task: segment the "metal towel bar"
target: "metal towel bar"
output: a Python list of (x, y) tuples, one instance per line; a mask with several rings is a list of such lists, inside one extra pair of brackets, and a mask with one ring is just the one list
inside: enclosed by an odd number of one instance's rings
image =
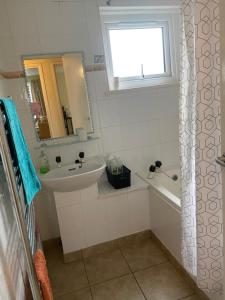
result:
[(28, 276), (34, 300), (40, 300), (42, 299), (39, 286), (34, 267), (33, 260), (33, 255), (36, 249), (36, 239), (35, 218), (34, 205), (26, 206), (25, 201), (25, 196), (22, 178), (13, 141), (12, 138), (6, 113), (5, 114), (4, 106), (0, 104), (0, 151), (1, 157), (5, 170), (10, 192), (11, 192), (12, 201), (15, 219), (16, 219), (17, 225), (21, 238), (24, 250), (26, 260)]

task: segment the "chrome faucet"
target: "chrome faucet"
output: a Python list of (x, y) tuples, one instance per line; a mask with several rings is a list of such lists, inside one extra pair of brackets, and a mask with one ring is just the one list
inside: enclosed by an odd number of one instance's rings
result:
[(79, 155), (79, 159), (75, 160), (75, 164), (80, 164), (79, 167), (80, 168), (82, 168), (83, 164), (84, 163), (85, 163), (84, 159), (85, 153), (84, 152), (80, 152)]

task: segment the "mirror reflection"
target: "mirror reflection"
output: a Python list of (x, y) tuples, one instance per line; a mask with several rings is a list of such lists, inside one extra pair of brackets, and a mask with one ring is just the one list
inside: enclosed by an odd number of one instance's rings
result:
[(88, 133), (93, 132), (89, 103), (85, 73), (83, 63), (83, 58), (81, 53), (74, 53), (55, 56), (33, 57), (24, 59), (25, 72), (27, 81), (27, 85), (30, 98), (32, 112), (34, 121), (35, 129), (40, 140), (70, 136), (71, 135), (76, 135), (80, 128)]

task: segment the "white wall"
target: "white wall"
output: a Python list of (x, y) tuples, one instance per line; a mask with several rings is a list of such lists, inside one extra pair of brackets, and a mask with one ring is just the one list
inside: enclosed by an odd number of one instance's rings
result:
[[(121, 157), (132, 171), (146, 169), (154, 159), (161, 159), (165, 165), (172, 165), (177, 163), (178, 159), (178, 86), (174, 86), (154, 88), (148, 88), (112, 94), (106, 93), (108, 89), (105, 71), (87, 73), (88, 86), (94, 122), (95, 132), (101, 139), (83, 144), (56, 147), (48, 149), (48, 154), (52, 166), (55, 164), (54, 160), (56, 155), (60, 154), (64, 163), (70, 163), (75, 159), (79, 151), (84, 150), (87, 155), (95, 155), (99, 153), (114, 153)], [(98, 4), (105, 4), (106, 1), (90, 0), (59, 1), (41, 0), (0, 0), (0, 68), (8, 71), (22, 69), (21, 55), (55, 53), (69, 51), (83, 51), (86, 65), (93, 64), (94, 54), (103, 54), (103, 49)], [(15, 99), (24, 129), (33, 157), (36, 163), (39, 151), (33, 149), (37, 144), (35, 137), (29, 108), (24, 98), (24, 80), (8, 80), (7, 84), (10, 95)], [(42, 191), (37, 204), (41, 218), (42, 237), (46, 239), (59, 235), (55, 210), (52, 200)], [(116, 0), (111, 2), (116, 5), (139, 4), (143, 5), (164, 4), (168, 5), (168, 1), (122, 1)], [(170, 4), (179, 4), (180, 1), (170, 1)]]

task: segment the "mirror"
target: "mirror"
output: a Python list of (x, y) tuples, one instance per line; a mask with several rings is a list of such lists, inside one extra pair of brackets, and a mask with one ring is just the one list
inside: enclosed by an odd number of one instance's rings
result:
[(86, 81), (85, 76), (85, 71), (83, 63), (83, 57), (82, 53), (71, 53), (73, 54), (53, 55), (34, 57), (29, 57), (23, 58), (28, 91), (30, 99), (31, 110), (33, 115), (35, 129), (40, 140), (59, 138), (74, 135), (76, 135), (78, 128), (82, 128), (88, 133), (93, 132)]

